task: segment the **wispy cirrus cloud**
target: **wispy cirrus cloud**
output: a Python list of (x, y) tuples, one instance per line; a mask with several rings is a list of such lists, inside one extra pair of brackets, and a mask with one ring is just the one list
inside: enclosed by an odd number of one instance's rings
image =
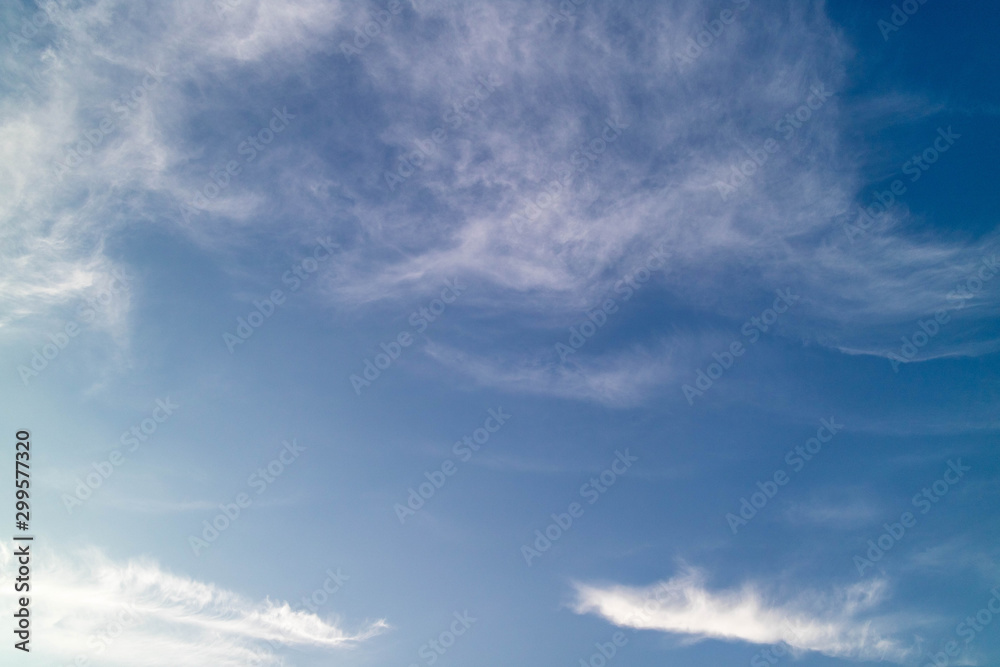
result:
[[(895, 172), (899, 163), (864, 151), (857, 138), (885, 123), (923, 123), (948, 106), (901, 90), (861, 99), (843, 94), (854, 50), (820, 3), (750, 4), (696, 61), (678, 66), (678, 49), (709, 17), (700, 2), (649, 5), (631, 13), (591, 2), (579, 9), (571, 25), (552, 30), (548, 7), (505, 1), (471, 8), (458, 3), (403, 3), (386, 28), (360, 53), (347, 58), (340, 51), (370, 19), (374, 6), (295, 0), (236, 3), (221, 17), (210, 4), (182, 1), (132, 13), (121, 0), (98, 0), (67, 12), (51, 43), (39, 37), (20, 53), (4, 55), (10, 79), (27, 90), (22, 99), (0, 102), (0, 189), (0, 244), (11, 259), (0, 268), (2, 324), (50, 312), (91, 288), (127, 258), (108, 249), (138, 223), (165, 229), (229, 259), (227, 270), (240, 274), (239, 255), (256, 238), (287, 239), (289, 219), (302, 239), (336, 231), (344, 242), (337, 271), (318, 279), (329, 305), (367, 309), (374, 301), (423, 297), (447, 277), (487, 286), (489, 300), (466, 302), (512, 320), (544, 318), (554, 332), (568, 325), (654, 245), (664, 243), (671, 253), (670, 269), (654, 279), (659, 288), (694, 318), (745, 320), (747, 303), (779, 285), (796, 285), (813, 306), (782, 325), (787, 336), (850, 354), (887, 355), (900, 328), (932, 312), (966, 271), (998, 244), (994, 234), (966, 243), (940, 236), (908, 234), (906, 206), (895, 207), (866, 237), (849, 241), (842, 228), (870, 198), (869, 182)], [(644, 366), (648, 351), (619, 344), (613, 355), (589, 361), (601, 370), (587, 380), (569, 372), (538, 372), (539, 351), (498, 351), (496, 363), (455, 367), (485, 384), (531, 388), (517, 376), (537, 376), (550, 394), (607, 402), (640, 403), (650, 380), (622, 390), (620, 378)], [(180, 211), (276, 105), (288, 104), (295, 123), (190, 221)], [(151, 68), (165, 76), (80, 166), (56, 180), (53, 168)], [(990, 295), (920, 358), (986, 354), (996, 349), (995, 335), (970, 343), (959, 336), (997, 314), (997, 299)], [(733, 195), (721, 199), (717, 185), (771, 137), (780, 147)], [(437, 146), (400, 188), (391, 191), (384, 180), (419, 143)], [(790, 137), (775, 124), (805, 103), (818, 85), (831, 95)], [(550, 189), (553, 180), (563, 184), (529, 225), (513, 225), (512, 216)], [(498, 82), (492, 93), (455, 115), (485, 77)], [(624, 128), (615, 142), (594, 144), (611, 117)], [(438, 126), (447, 133), (438, 146), (430, 137)], [(449, 344), (471, 356), (460, 337)]]
[[(193, 667), (261, 665), (280, 665), (280, 651), (288, 646), (340, 652), (374, 637), (388, 627), (384, 619), (366, 623), (353, 632), (310, 612), (292, 610), (288, 603), (270, 601), (256, 602), (228, 590), (167, 571), (149, 559), (114, 562), (95, 549), (65, 557), (57, 557), (45, 552), (33, 552), (32, 606), (33, 652), (67, 664), (78, 656), (110, 666), (149, 667), (176, 665), (180, 655), (184, 663)], [(10, 577), (17, 563), (9, 547), (0, 544), (0, 569)], [(14, 608), (12, 586), (5, 586), (0, 598), (6, 607)]]
[(670, 380), (674, 376), (668, 356), (660, 356), (641, 350), (632, 350), (625, 353), (614, 353), (602, 358), (586, 358), (577, 363), (560, 363), (554, 352), (529, 361), (523, 357), (499, 361), (430, 342), (425, 349), (429, 356), (449, 368), (460, 371), (477, 383), (514, 392), (585, 400), (621, 407), (635, 405), (642, 401), (650, 390)]
[(798, 651), (813, 651), (831, 656), (851, 659), (905, 661), (909, 651), (890, 636), (896, 623), (869, 614), (885, 598), (886, 584), (880, 581), (866, 582), (836, 589), (829, 593), (802, 592), (796, 597), (779, 600), (758, 585), (746, 584), (737, 589), (715, 591), (708, 589), (704, 572), (689, 568), (669, 580), (645, 587), (575, 584), (575, 598), (571, 607), (578, 614), (595, 614), (620, 627), (660, 631), (679, 635), (688, 640), (719, 639), (764, 644), (784, 643)]

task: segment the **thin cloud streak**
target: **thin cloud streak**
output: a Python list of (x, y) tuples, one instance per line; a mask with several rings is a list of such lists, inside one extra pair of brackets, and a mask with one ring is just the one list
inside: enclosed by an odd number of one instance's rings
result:
[(863, 660), (888, 660), (902, 663), (909, 653), (896, 641), (885, 636), (886, 624), (865, 617), (885, 596), (885, 582), (866, 582), (838, 589), (829, 595), (803, 594), (798, 599), (778, 602), (753, 585), (747, 584), (735, 590), (713, 592), (706, 587), (704, 573), (694, 569), (687, 569), (674, 578), (656, 585), (641, 587), (574, 584), (576, 597), (572, 607), (577, 614), (595, 614), (620, 627), (661, 631), (681, 635), (696, 641), (709, 638), (744, 641), (756, 644), (775, 644), (781, 642), (801, 651), (813, 651), (836, 657)]
[[(191, 667), (241, 667), (247, 664), (270, 665), (283, 664), (276, 652), (285, 647), (309, 647), (320, 650), (345, 650), (371, 639), (389, 627), (384, 620), (374, 620), (353, 633), (310, 612), (293, 611), (288, 603), (268, 600), (258, 603), (216, 586), (165, 571), (153, 561), (140, 559), (118, 564), (94, 549), (66, 557), (54, 557), (46, 553), (33, 553), (33, 639), (39, 644), (36, 650), (52, 659), (67, 662), (81, 655), (104, 665), (142, 667), (176, 666), (179, 655)], [(0, 544), (0, 567), (9, 575), (17, 565), (10, 548)], [(6, 607), (14, 607), (12, 587), (6, 585), (0, 598)], [(117, 625), (121, 631), (112, 638), (108, 631)]]

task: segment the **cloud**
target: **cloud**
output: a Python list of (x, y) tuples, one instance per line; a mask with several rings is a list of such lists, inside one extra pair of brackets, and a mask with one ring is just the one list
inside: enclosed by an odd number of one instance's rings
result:
[[(886, 355), (905, 328), (939, 308), (952, 288), (997, 241), (986, 236), (974, 244), (906, 233), (912, 217), (899, 205), (853, 244), (843, 230), (868, 200), (872, 173), (893, 174), (899, 166), (859, 162), (858, 129), (902, 118), (915, 125), (944, 110), (941, 103), (896, 91), (860, 100), (841, 95), (853, 49), (819, 4), (753, 5), (692, 64), (678, 66), (677, 49), (705, 18), (696, 3), (649, 7), (641, 18), (591, 4), (581, 9), (570, 28), (554, 31), (544, 19), (545, 10), (503, 1), (473, 15), (445, 3), (414, 18), (414, 28), (433, 18), (441, 29), (424, 43), (403, 32), (362, 62), (385, 120), (360, 169), (368, 194), (352, 207), (371, 243), (345, 257), (343, 270), (329, 280), (330, 300), (355, 305), (429, 291), (444, 278), (457, 275), (486, 286), (492, 311), (546, 319), (554, 330), (567, 326), (651, 246), (664, 242), (673, 255), (671, 271), (656, 282), (678, 303), (707, 318), (730, 317), (737, 324), (748, 317), (747, 304), (778, 286), (796, 286), (811, 306), (783, 325), (783, 335), (845, 352)], [(614, 379), (643, 365), (643, 353), (625, 349), (589, 362), (601, 371), (589, 376), (546, 367), (535, 354), (509, 350), (486, 362), (458, 341), (451, 357), (472, 360), (452, 367), (486, 384), (603, 402), (625, 391)], [(611, 115), (628, 125), (619, 138), (549, 198), (546, 191)], [(478, 77), (494, 71), (503, 82), (455, 132), (442, 120)], [(392, 193), (382, 181), (437, 125), (448, 129), (448, 138)], [(716, 184), (729, 178), (735, 165), (775, 136), (780, 149), (733, 195), (721, 198)], [(805, 103), (817, 85), (833, 94), (790, 137), (775, 129), (776, 122)], [(951, 340), (967, 321), (936, 342), (940, 356), (987, 353), (997, 346)], [(544, 201), (529, 225), (512, 225), (511, 217), (530, 203)], [(644, 381), (630, 385), (626, 402), (642, 401)], [(967, 315), (980, 322), (997, 309), (993, 303)], [(783, 24), (779, 38), (765, 37), (769, 21)]]
[[(783, 335), (851, 354), (887, 354), (909, 325), (933, 312), (998, 239), (990, 234), (972, 242), (908, 234), (906, 207), (897, 207), (864, 237), (851, 244), (842, 227), (870, 197), (869, 183), (899, 167), (858, 160), (874, 152), (859, 143), (883, 122), (922, 123), (945, 108), (940, 102), (893, 90), (860, 99), (844, 94), (854, 50), (819, 2), (750, 3), (693, 63), (677, 56), (710, 15), (701, 2), (616, 6), (588, 3), (559, 26), (549, 24), (550, 7), (508, 0), (470, 8), (462, 3), (407, 3), (360, 53), (347, 58), (340, 49), (370, 22), (375, 7), (310, 0), (222, 2), (234, 9), (220, 16), (211, 4), (186, 0), (135, 13), (121, 0), (98, 0), (67, 11), (50, 41), (41, 36), (2, 62), (22, 97), (0, 101), (0, 165), (0, 196), (0, 246), (11, 260), (0, 267), (3, 326), (53, 312), (108, 278), (115, 267), (140, 258), (123, 257), (120, 240), (136, 228), (159, 227), (219, 254), (223, 268), (240, 276), (247, 246), (262, 239), (292, 256), (297, 239), (336, 232), (346, 248), (322, 288), (330, 305), (365, 309), (380, 300), (431, 294), (444, 278), (456, 277), (485, 287), (479, 305), (497, 317), (565, 328), (657, 244), (671, 252), (670, 270), (654, 279), (690, 319), (745, 321), (748, 303), (778, 287), (795, 286), (812, 306), (782, 325)], [(589, 361), (595, 376), (539, 368), (541, 350), (505, 352), (490, 372), (498, 383), (530, 392), (535, 378), (549, 395), (634, 404), (661, 379), (622, 379), (643, 365), (646, 352), (620, 345), (613, 354)], [(220, 166), (235, 158), (241, 141), (262, 126), (274, 105), (288, 105), (295, 124), (189, 220), (179, 213)], [(52, 172), (122, 97), (142, 82), (150, 66), (167, 74), (108, 134), (78, 168), (56, 180)], [(994, 340), (956, 341), (952, 333), (996, 317), (999, 302), (991, 298), (963, 312), (963, 322), (938, 338), (927, 356), (982, 355), (997, 349)], [(722, 198), (717, 185), (774, 136), (780, 147), (734, 194)], [(775, 124), (805, 103), (817, 85), (834, 93), (788, 138)], [(392, 191), (384, 177), (427, 142), (437, 147)], [(122, 302), (114, 342), (124, 346), (129, 303)], [(624, 128), (614, 142), (598, 143), (610, 119)], [(535, 204), (529, 225), (514, 225), (512, 217)], [(480, 82), (493, 76), (499, 83), (487, 95)], [(447, 135), (438, 145), (430, 137), (439, 126)], [(474, 354), (456, 340), (457, 353)]]
[(624, 407), (636, 405), (644, 399), (652, 389), (670, 380), (673, 376), (669, 355), (661, 357), (642, 350), (629, 350), (622, 353), (616, 352), (604, 357), (588, 357), (574, 363), (559, 363), (552, 352), (549, 359), (506, 358), (498, 361), (435, 343), (429, 343), (425, 349), (428, 355), (449, 368), (466, 374), (479, 384), (509, 391), (593, 401), (611, 406)]
[(865, 499), (859, 490), (845, 488), (816, 493), (809, 500), (789, 503), (783, 515), (788, 522), (797, 525), (811, 525), (840, 530), (858, 528), (866, 525), (884, 514), (884, 510), (871, 500)]
[(760, 587), (748, 584), (734, 590), (712, 591), (706, 587), (704, 573), (688, 568), (670, 580), (646, 587), (575, 585), (576, 597), (572, 607), (579, 614), (597, 614), (617, 626), (666, 632), (680, 635), (695, 641), (706, 639), (738, 640), (758, 644), (784, 643), (799, 651), (813, 651), (836, 657), (863, 660), (889, 660), (902, 663), (908, 652), (895, 640), (883, 635), (891, 623), (865, 617), (885, 596), (885, 583), (880, 581), (865, 582), (838, 589), (827, 595), (804, 592), (794, 599), (779, 601), (764, 593)]
[[(319, 0), (178, 2), (137, 13), (123, 0), (99, 0), (83, 3), (60, 3), (48, 28), (3, 53), (1, 65), (13, 93), (0, 100), (0, 242), (5, 259), (0, 269), (0, 328), (37, 316), (48, 317), (102, 286), (123, 263), (121, 255), (111, 251), (128, 227), (140, 223), (181, 227), (194, 241), (207, 244), (226, 233), (171, 221), (180, 201), (187, 201), (207, 181), (215, 153), (236, 148), (231, 131), (232, 113), (242, 113), (245, 104), (231, 80), (259, 80), (281, 75), (294, 61), (327, 49), (328, 37), (345, 22), (363, 21), (360, 8), (347, 15), (338, 4)], [(226, 221), (243, 221), (262, 203), (250, 193), (234, 188), (208, 207)], [(184, 86), (214, 90), (210, 100), (191, 98)], [(113, 323), (116, 345), (126, 345), (121, 316)], [(221, 120), (221, 126), (199, 120), (205, 117)], [(276, 71), (259, 66), (265, 58)], [(213, 141), (213, 134), (224, 132), (225, 139)], [(215, 6), (232, 8), (220, 16)], [(252, 109), (265, 117), (270, 108)], [(258, 129), (243, 121), (248, 131)]]
[(975, 543), (974, 534), (967, 533), (949, 538), (943, 542), (922, 548), (911, 553), (907, 560), (907, 568), (917, 571), (932, 572), (954, 576), (956, 572), (968, 569), (976, 572), (981, 576), (984, 583), (992, 583), (1000, 579), (1000, 568), (997, 557), (1000, 550), (993, 548), (983, 548)]
[[(288, 603), (251, 601), (233, 592), (165, 571), (153, 561), (139, 559), (117, 564), (95, 549), (69, 557), (55, 557), (43, 552), (33, 552), (31, 611), (33, 638), (32, 651), (47, 655), (46, 659), (68, 663), (80, 656), (103, 665), (137, 667), (173, 666), (182, 655), (184, 664), (194, 667), (235, 667), (282, 664), (278, 653), (285, 647), (311, 648), (338, 652), (368, 640), (388, 627), (384, 620), (373, 621), (353, 633), (312, 613), (292, 610)], [(8, 578), (17, 566), (10, 548), (0, 544), (0, 565)], [(16, 606), (11, 586), (6, 584), (0, 597), (6, 609)]]

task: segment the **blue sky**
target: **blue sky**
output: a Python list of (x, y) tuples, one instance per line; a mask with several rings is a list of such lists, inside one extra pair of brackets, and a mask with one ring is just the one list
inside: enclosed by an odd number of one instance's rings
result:
[[(32, 432), (33, 652), (16, 660), (47, 665), (581, 665), (972, 665), (997, 663), (999, 621), (997, 406), (1000, 288), (996, 223), (997, 9), (990, 3), (729, 0), (712, 2), (350, 2), (303, 0), (134, 3), (119, 0), (18, 2), (3, 6), (0, 96), (0, 346), (4, 433)], [(3, 608), (13, 608), (13, 546), (0, 546)]]

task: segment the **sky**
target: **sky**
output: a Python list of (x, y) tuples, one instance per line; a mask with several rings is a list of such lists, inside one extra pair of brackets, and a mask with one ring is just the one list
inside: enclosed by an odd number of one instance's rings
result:
[(1000, 284), (997, 166), (1000, 153), (997, 7), (991, 2), (828, 0), (509, 1), (170, 0), (15, 0), (0, 7), (0, 382), (4, 492), (14, 516), (17, 441), (28, 435), (30, 526), (0, 540), (0, 604), (8, 620), (19, 609), (17, 537), (30, 534), (30, 652), (8, 628), (1, 663), (55, 666), (565, 666), (988, 665), (1000, 663), (1000, 462), (997, 457)]

